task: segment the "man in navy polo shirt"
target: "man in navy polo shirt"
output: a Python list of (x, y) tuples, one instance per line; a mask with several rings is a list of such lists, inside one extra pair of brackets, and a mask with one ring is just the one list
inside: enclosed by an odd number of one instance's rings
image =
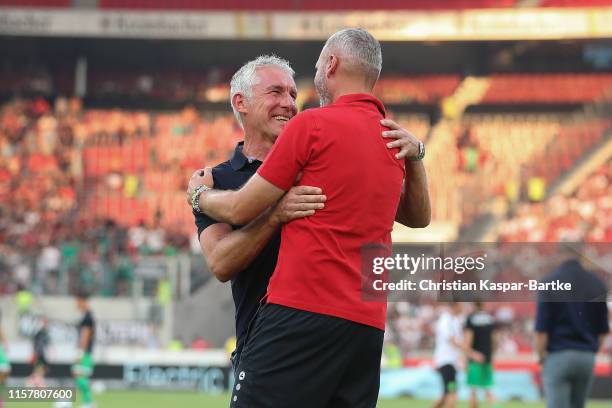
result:
[(609, 330), (608, 313), (606, 302), (607, 290), (605, 283), (590, 271), (585, 270), (567, 246), (562, 252), (565, 260), (554, 273), (547, 277), (543, 282), (559, 281), (573, 284), (570, 294), (552, 292), (539, 294), (535, 326), (536, 332), (536, 347), (539, 359), (543, 365), (542, 374), (547, 408), (583, 408), (590, 391), (596, 354)]
[[(325, 208), (318, 209), (314, 215), (284, 224), (278, 262), (270, 282), (264, 305), (253, 322), (238, 365), (236, 383), (232, 396), (232, 405), (236, 407), (325, 407), (330, 406), (374, 407), (377, 400), (383, 335), (386, 313), (386, 302), (366, 302), (361, 299), (360, 251), (363, 244), (389, 244), (394, 218), (413, 226), (424, 226), (429, 223), (430, 211), (424, 169), (419, 161), (424, 155), (423, 147), (404, 138), (387, 144), (379, 137), (384, 125), (385, 108), (371, 93), (380, 73), (382, 59), (379, 44), (366, 30), (348, 29), (337, 33), (328, 40), (317, 63), (315, 84), (324, 107), (305, 111), (291, 120), (254, 176), (239, 191), (196, 191), (197, 209), (218, 220), (240, 225), (258, 217), (292, 188), (299, 173), (303, 175), (299, 184), (319, 186), (326, 195)], [(402, 153), (408, 145), (413, 145), (411, 160), (404, 160)], [(399, 199), (413, 198), (409, 205)]]
[[(231, 280), (232, 295), (235, 303), (236, 335), (237, 343), (232, 358), (234, 363), (243, 346), (248, 326), (265, 294), (269, 279), (275, 267), (280, 243), (280, 224), (296, 218), (312, 215), (315, 209), (322, 207), (323, 197), (317, 187), (299, 186), (291, 189), (279, 203), (251, 222), (240, 225), (221, 223), (202, 213), (194, 213), (200, 243), (209, 267), (216, 278), (223, 282)], [(213, 169), (208, 184), (222, 190), (234, 190), (244, 185), (255, 173), (289, 119), (296, 114), (295, 100), (297, 92), (293, 77), (294, 73), (288, 62), (275, 56), (265, 55), (246, 63), (233, 77), (231, 83), (231, 104), (237, 120), (244, 130), (244, 141), (237, 144), (233, 156)]]

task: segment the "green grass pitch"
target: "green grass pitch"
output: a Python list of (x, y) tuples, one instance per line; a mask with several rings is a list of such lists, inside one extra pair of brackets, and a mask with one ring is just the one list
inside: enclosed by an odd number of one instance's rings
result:
[[(143, 391), (108, 391), (95, 396), (97, 408), (173, 408), (227, 408), (229, 404), (229, 394), (215, 395), (181, 392)], [(432, 401), (419, 401), (412, 399), (403, 398), (390, 400), (381, 400), (377, 408), (428, 408), (432, 406)], [(18, 402), (20, 403), (7, 403), (5, 408), (52, 408), (53, 404), (48, 402), (32, 403)], [(499, 408), (544, 408), (544, 403), (531, 403), (513, 402), (499, 404)], [(592, 402), (587, 404), (587, 408), (609, 408), (612, 403), (608, 402)], [(456, 408), (468, 408), (467, 403), (460, 403)], [(78, 408), (81, 404), (75, 403), (73, 407)]]

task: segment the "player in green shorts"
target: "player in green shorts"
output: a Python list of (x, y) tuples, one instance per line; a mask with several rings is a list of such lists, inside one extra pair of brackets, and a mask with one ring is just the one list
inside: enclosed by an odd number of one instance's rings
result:
[(471, 388), (470, 399), (470, 408), (478, 408), (478, 389), (484, 390), (485, 396), (488, 406), (493, 406), (494, 402), (494, 397), (492, 392), (493, 382), (493, 374), (492, 357), (495, 346), (495, 332), (497, 325), (493, 316), (484, 310), (481, 302), (475, 302), (475, 311), (469, 315), (466, 321), (464, 331), (464, 348), (468, 357), (467, 376), (467, 384)]
[(469, 361), (467, 369), (467, 383), (472, 387), (489, 389), (493, 386), (493, 368), (491, 363), (484, 362), (480, 363), (473, 361)]
[(94, 365), (92, 357), (92, 353), (95, 336), (95, 322), (92, 314), (89, 308), (87, 295), (84, 293), (79, 293), (76, 300), (79, 311), (84, 314), (78, 326), (79, 340), (79, 347), (80, 357), (76, 363), (72, 368), (72, 373), (75, 380), (76, 386), (82, 397), (83, 408), (93, 408), (94, 406), (89, 379), (93, 373)]
[(6, 376), (10, 371), (11, 366), (9, 361), (4, 350), (4, 346), (0, 345), (0, 380), (4, 380)]

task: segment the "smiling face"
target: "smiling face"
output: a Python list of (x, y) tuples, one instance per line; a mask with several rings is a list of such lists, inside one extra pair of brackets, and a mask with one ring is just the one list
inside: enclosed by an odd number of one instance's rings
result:
[(291, 75), (282, 69), (271, 66), (257, 68), (257, 81), (252, 88), (252, 96), (245, 101), (246, 112), (243, 116), (243, 123), (246, 130), (258, 133), (268, 139), (274, 141), (285, 127), (289, 119), (296, 115), (297, 111), (296, 103), (297, 91), (295, 82)]

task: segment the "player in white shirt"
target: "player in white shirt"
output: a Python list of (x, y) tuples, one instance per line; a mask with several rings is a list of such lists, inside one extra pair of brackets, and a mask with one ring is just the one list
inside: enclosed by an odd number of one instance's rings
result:
[(434, 403), (434, 408), (454, 408), (457, 400), (457, 388), (456, 381), (457, 369), (460, 363), (462, 356), (462, 336), (463, 328), (462, 303), (449, 303), (443, 310), (441, 315), (438, 320), (435, 327), (436, 337), (435, 347), (433, 359), (435, 367), (442, 377), (443, 383), (443, 396)]

